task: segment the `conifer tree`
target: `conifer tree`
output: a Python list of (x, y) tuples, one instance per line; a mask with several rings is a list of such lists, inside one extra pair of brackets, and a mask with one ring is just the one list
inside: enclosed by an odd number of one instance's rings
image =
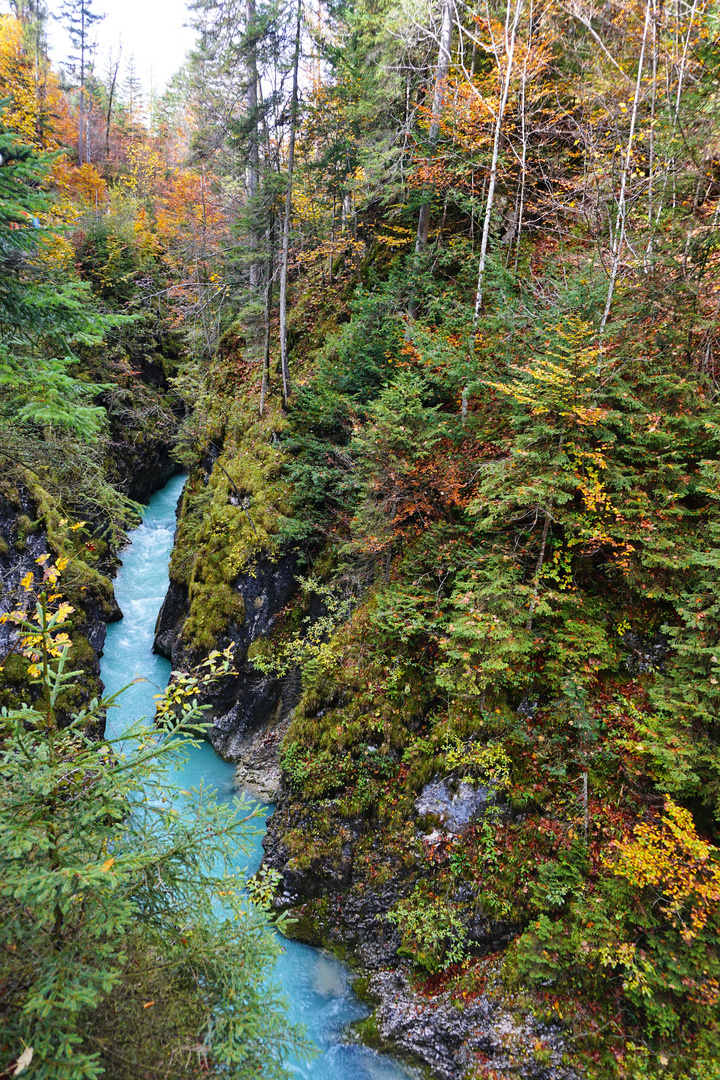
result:
[(122, 318), (101, 315), (93, 309), (89, 286), (68, 276), (63, 266), (56, 277), (41, 259), (42, 247), (52, 234), (43, 221), (52, 204), (43, 188), (53, 157), (24, 144), (0, 123), (0, 414), (20, 424), (58, 426), (73, 430), (82, 438), (91, 438), (103, 424), (104, 410), (92, 402), (98, 387), (73, 377), (68, 370), (76, 359), (73, 347), (101, 343), (108, 328), (121, 322)]
[(68, 57), (68, 71), (74, 79), (79, 92), (78, 101), (78, 160), (80, 165), (90, 160), (90, 149), (86, 126), (87, 115), (90, 108), (90, 101), (87, 91), (87, 85), (93, 62), (93, 48), (92, 31), (95, 24), (105, 17), (92, 11), (92, 0), (63, 0), (61, 18), (68, 32), (74, 52)]
[(225, 809), (203, 792), (177, 792), (169, 775), (192, 742), (186, 724), (200, 718), (188, 705), (209, 682), (230, 670), (228, 656), (214, 655), (196, 675), (181, 677), (158, 702), (159, 728), (137, 722), (120, 740), (94, 740), (90, 733), (112, 701), (94, 702), (60, 730), (55, 704), (79, 674), (68, 669), (69, 627), (74, 610), (58, 593), (58, 579), (67, 561), (42, 556), (23, 581), (26, 596), (5, 620), (14, 623), (38, 693), (36, 705), (1, 711), (0, 722), (0, 981), (0, 1063), (10, 1076), (30, 1065), (37, 1080), (129, 1080), (148, 1070), (171, 1071), (174, 1077), (225, 1076), (245, 1080), (261, 1075), (280, 1080), (289, 1051), (304, 1049), (296, 1031), (288, 1026), (278, 994), (267, 982), (267, 968), (277, 951), (262, 909), (243, 900), (242, 883), (230, 869), (233, 852), (242, 844), (248, 808)]

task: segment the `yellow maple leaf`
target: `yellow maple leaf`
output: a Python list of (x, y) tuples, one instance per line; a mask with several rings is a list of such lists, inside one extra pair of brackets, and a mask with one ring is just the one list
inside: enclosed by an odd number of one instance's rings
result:
[(74, 607), (64, 600), (60, 605), (57, 612), (57, 624), (59, 625), (65, 622), (71, 613), (75, 610)]

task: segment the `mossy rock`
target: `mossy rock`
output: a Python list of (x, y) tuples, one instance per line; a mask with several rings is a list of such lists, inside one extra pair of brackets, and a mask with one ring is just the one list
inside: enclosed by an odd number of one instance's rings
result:
[(363, 1044), (373, 1049), (379, 1050), (383, 1049), (384, 1044), (378, 1028), (375, 1013), (371, 1013), (368, 1017), (352, 1022), (351, 1027)]
[(35, 530), (35, 524), (26, 514), (22, 514), (17, 518), (15, 546), (16, 551), (21, 554), (26, 550), (28, 535)]

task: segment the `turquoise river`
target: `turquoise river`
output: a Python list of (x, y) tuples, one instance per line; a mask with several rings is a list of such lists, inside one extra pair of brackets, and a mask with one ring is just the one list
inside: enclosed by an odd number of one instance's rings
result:
[[(147, 680), (133, 684), (122, 696), (120, 707), (109, 710), (108, 736), (120, 737), (132, 720), (154, 713), (153, 695), (166, 686), (170, 673), (170, 663), (152, 652), (155, 621), (168, 586), (168, 565), (174, 537), (176, 508), (185, 479), (177, 475), (152, 498), (140, 526), (131, 535), (131, 543), (122, 553), (122, 564), (115, 583), (116, 596), (124, 615), (123, 621), (109, 625), (101, 671), (107, 694), (115, 693), (138, 675)], [(406, 1080), (413, 1075), (400, 1065), (352, 1041), (347, 1035), (348, 1024), (366, 1014), (366, 1009), (351, 992), (351, 973), (330, 954), (284, 939), (274, 978), (281, 986), (293, 1021), (303, 1023), (318, 1051), (310, 1063), (291, 1062), (290, 1074), (305, 1080)], [(236, 796), (233, 765), (223, 761), (207, 743), (193, 750), (183, 772), (182, 783), (185, 788), (204, 784), (215, 788), (220, 799), (231, 800)], [(237, 867), (249, 873), (256, 869), (262, 855), (261, 833), (259, 829), (250, 854), (238, 854)], [(273, 812), (271, 806), (261, 808), (266, 817)]]

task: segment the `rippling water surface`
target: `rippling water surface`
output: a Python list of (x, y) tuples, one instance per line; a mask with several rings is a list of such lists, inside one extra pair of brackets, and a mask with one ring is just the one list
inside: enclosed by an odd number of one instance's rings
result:
[[(168, 586), (168, 567), (175, 527), (175, 510), (185, 479), (177, 476), (152, 498), (140, 527), (131, 534), (132, 544), (122, 552), (122, 566), (115, 582), (115, 593), (125, 618), (109, 626), (101, 668), (107, 694), (115, 693), (139, 675), (148, 680), (130, 686), (122, 696), (120, 707), (110, 710), (108, 717), (108, 735), (119, 736), (134, 719), (154, 714), (153, 695), (166, 686), (171, 669), (168, 661), (151, 653), (156, 619)], [(291, 1073), (304, 1080), (405, 1080), (414, 1075), (400, 1065), (365, 1048), (344, 1040), (343, 1031), (351, 1021), (363, 1017), (368, 1010), (351, 994), (349, 970), (335, 958), (316, 949), (283, 939), (283, 949), (275, 974), (288, 1001), (291, 1018), (304, 1024), (319, 1052), (310, 1064), (292, 1062)], [(207, 743), (192, 751), (182, 776), (183, 787), (193, 787), (201, 783), (215, 787), (220, 798), (229, 801), (235, 797), (234, 767), (218, 757)], [(260, 829), (249, 854), (238, 855), (237, 866), (253, 871), (262, 855)], [(272, 806), (263, 809), (271, 815)]]

